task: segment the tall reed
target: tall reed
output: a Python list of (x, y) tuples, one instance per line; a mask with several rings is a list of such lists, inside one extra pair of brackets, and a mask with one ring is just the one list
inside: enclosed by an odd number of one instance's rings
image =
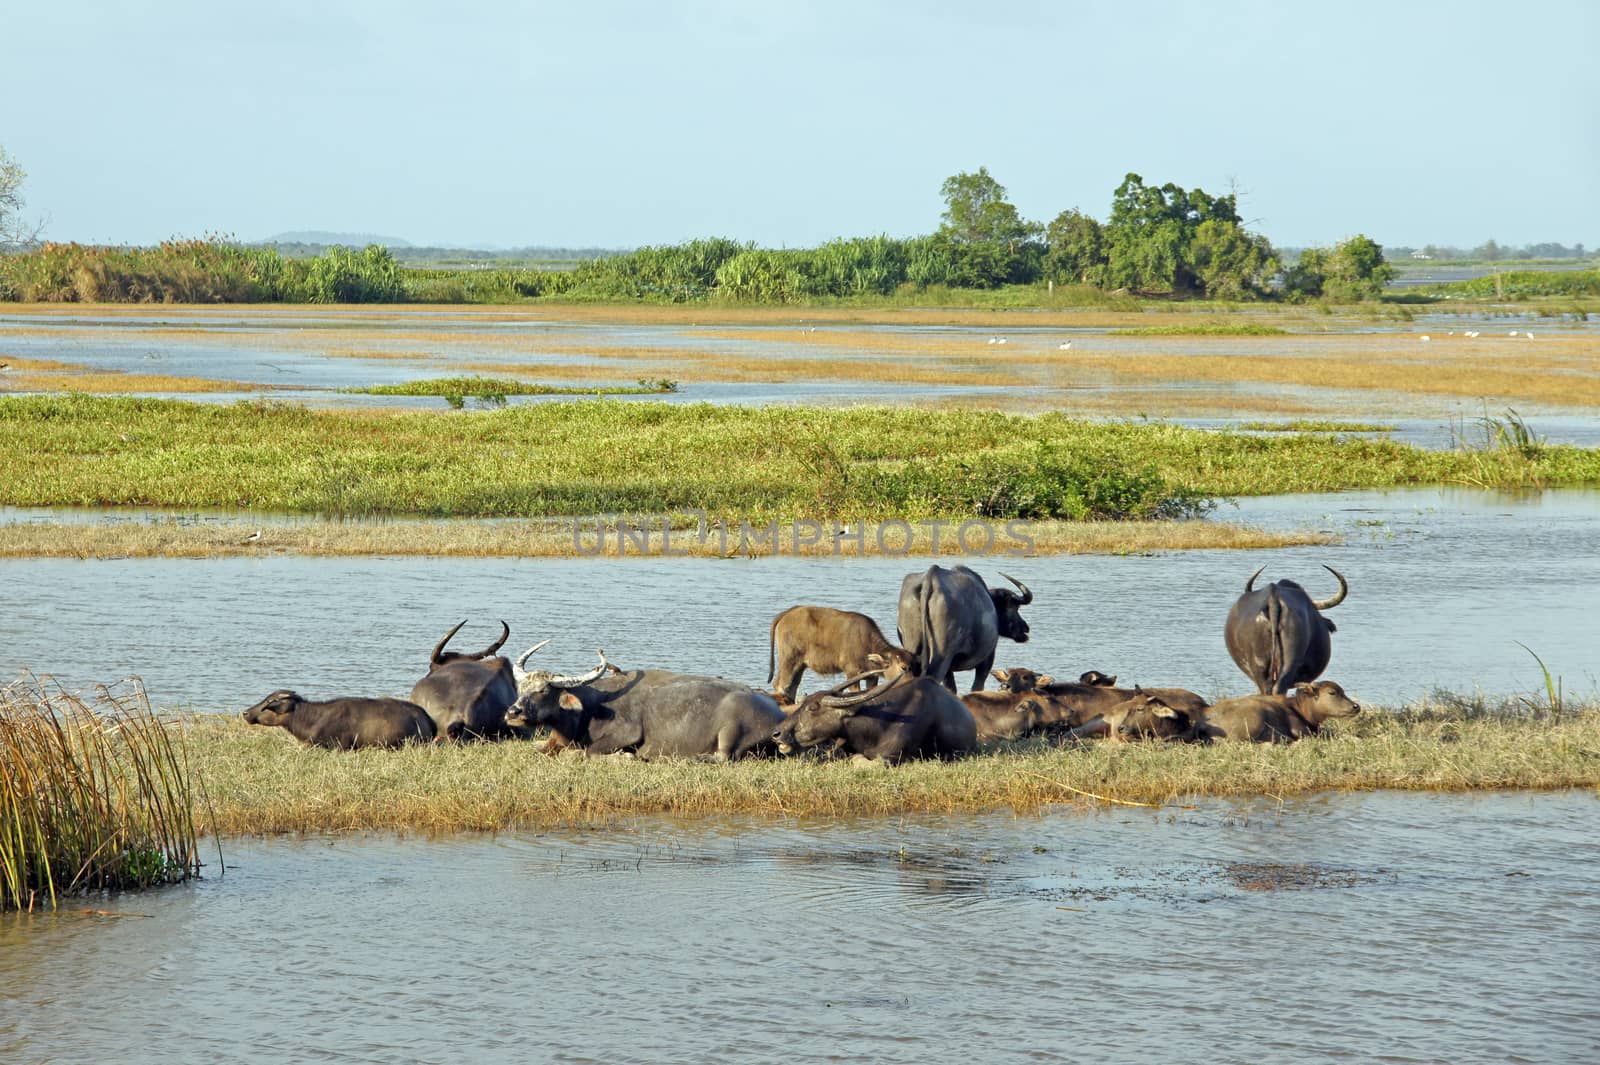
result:
[(117, 692), (100, 686), (92, 703), (48, 680), (29, 679), (0, 688), (0, 909), (55, 908), (63, 896), (98, 890), (142, 888), (178, 882), (198, 874), (200, 864), (194, 815), (195, 796), (183, 734), (152, 710), (142, 684), (135, 679)]

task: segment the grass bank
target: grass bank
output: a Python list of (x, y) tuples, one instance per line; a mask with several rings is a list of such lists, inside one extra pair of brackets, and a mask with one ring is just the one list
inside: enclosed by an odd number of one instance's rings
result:
[[(645, 395), (677, 392), (677, 382), (665, 378), (653, 380), (640, 378), (634, 386), (609, 384), (586, 386), (553, 385), (506, 378), (492, 378), (481, 376), (465, 376), (412, 381), (386, 385), (343, 388), (338, 391), (354, 394), (413, 396), (435, 396), (453, 400), (461, 400), (468, 397), (503, 401), (505, 397), (516, 395)], [(452, 401), (452, 407), (461, 405)]]
[(1303, 434), (1261, 435), (1204, 431), (1160, 423), (1083, 421), (964, 410), (751, 408), (600, 401), (532, 405), (482, 412), (318, 411), (275, 402), (214, 405), (159, 400), (66, 396), (0, 398), (0, 464), (12, 474), (0, 482), (0, 504), (241, 508), (332, 515), (412, 515), (430, 517), (540, 517), (704, 511), (731, 521), (1013, 518), (1030, 520), (1157, 519), (1202, 512), (1209, 497), (1453, 483), (1500, 487), (1600, 484), (1600, 450), (1537, 444), (1431, 452), (1391, 441)]
[(641, 536), (623, 537), (616, 526), (568, 520), (484, 521), (462, 519), (449, 521), (340, 522), (326, 521), (260, 526), (244, 522), (199, 525), (169, 521), (104, 524), (26, 523), (0, 525), (0, 558), (74, 558), (85, 559), (257, 557), (277, 555), (479, 557), (636, 557), (647, 554), (692, 557), (760, 557), (778, 553), (819, 557), (854, 557), (874, 555), (957, 556), (1015, 550), (1028, 554), (1122, 554), (1195, 549), (1264, 549), (1334, 542), (1332, 534), (1313, 531), (1275, 532), (1224, 522), (1039, 522), (1017, 527), (992, 542), (975, 530), (962, 539), (958, 529), (942, 528), (936, 551), (932, 525), (862, 525), (859, 536), (843, 535), (836, 541), (821, 529), (782, 527), (776, 539), (768, 539), (762, 529), (716, 529), (677, 525), (664, 538), (657, 523)]
[(955, 763), (910, 763), (890, 770), (806, 759), (760, 760), (725, 765), (543, 755), (534, 742), (413, 747), (397, 751), (333, 752), (302, 747), (280, 730), (249, 727), (232, 715), (192, 717), (185, 736), (215, 809), (205, 828), (223, 835), (372, 830), (439, 832), (598, 823), (649, 814), (880, 817), (912, 812), (960, 812), (1108, 801), (1169, 805), (1196, 796), (1262, 795), (1284, 797), (1323, 790), (1444, 790), (1600, 788), (1600, 705), (1591, 704), (1555, 715), (1536, 713), (1520, 702), (1492, 708), (1467, 700), (1444, 698), (1388, 711), (1373, 711), (1325, 736), (1288, 746), (1107, 744), (1058, 749), (1043, 741), (1019, 741)]

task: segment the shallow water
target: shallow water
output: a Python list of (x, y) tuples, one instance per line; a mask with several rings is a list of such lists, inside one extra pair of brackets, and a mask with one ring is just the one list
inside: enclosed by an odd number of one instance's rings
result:
[[(552, 321), (405, 309), (339, 316), (313, 310), (221, 315), (163, 308), (121, 316), (0, 314), (0, 342), (8, 354), (66, 362), (96, 370), (246, 382), (237, 392), (155, 394), (201, 402), (229, 402), (267, 397), (324, 408), (445, 409), (444, 398), (344, 394), (338, 389), (402, 383), (469, 372), (493, 374), (495, 364), (526, 371), (531, 364), (595, 368), (594, 384), (615, 379), (616, 370), (647, 377), (676, 376), (673, 351), (721, 352), (742, 358), (880, 359), (879, 354), (811, 343), (813, 331), (936, 337), (990, 355), (993, 328), (883, 324), (740, 325), (735, 336), (718, 336), (710, 326)], [(1172, 410), (1174, 395), (1205, 394), (1208, 410), (1223, 402), (1221, 415), (1293, 407), (1397, 425), (1395, 438), (1430, 447), (1451, 446), (1453, 423), (1500, 411), (1438, 397), (1391, 397), (1379, 393), (1242, 382), (1115, 382), (1091, 375), (1069, 388), (835, 380), (686, 382), (675, 395), (614, 398), (620, 401), (706, 402), (747, 405), (817, 405), (978, 403), (1012, 409), (1094, 410), (1109, 399), (1117, 410), (1137, 410), (1145, 393), (1156, 410)], [(1070, 338), (1076, 352), (1107, 356), (1214, 354), (1229, 350), (1229, 339), (1110, 335), (1105, 328), (1015, 326), (1005, 329), (1013, 343), (1037, 353)], [(1593, 335), (1600, 343), (1600, 321), (1497, 319), (1435, 311), (1408, 322), (1331, 319), (1321, 326), (1345, 335), (1483, 329), (1496, 336), (1510, 324), (1543, 335)], [(1519, 408), (1550, 443), (1600, 445), (1600, 418), (1522, 403)], [(1240, 341), (1251, 354), (1302, 355), (1323, 350), (1320, 339), (1293, 334)], [(662, 357), (620, 362), (582, 350), (594, 347), (662, 352)], [(1180, 423), (1230, 427), (1253, 416), (1177, 419)], [(897, 363), (949, 367), (948, 359), (906, 353)], [(357, 332), (364, 349), (375, 345), (390, 357), (348, 357)], [(509, 397), (512, 404), (572, 401), (572, 397)], [(492, 367), (463, 372), (463, 364)]]
[[(467, 617), (460, 646), (476, 649), (490, 642), (502, 617), (512, 625), (511, 653), (551, 636), (546, 668), (585, 669), (599, 646), (626, 668), (662, 667), (764, 683), (770, 618), (795, 602), (866, 611), (892, 634), (900, 579), (929, 565), (928, 558), (642, 558), (509, 559), (272, 557), (207, 560), (0, 560), (0, 678), (28, 669), (54, 673), (75, 688), (138, 673), (159, 704), (210, 710), (241, 709), (279, 686), (315, 698), (350, 694), (405, 695), (426, 667), (428, 651), (445, 630)], [(996, 666), (1027, 666), (1068, 678), (1094, 667), (1130, 683), (1182, 685), (1212, 696), (1249, 691), (1222, 646), (1222, 622), (1250, 572), (1266, 564), (1264, 579), (1295, 578), (1321, 598), (1336, 588), (1323, 563), (1341, 570), (1351, 582), (1351, 597), (1330, 614), (1339, 626), (1329, 675), (1367, 703), (1396, 703), (1443, 689), (1504, 695), (1543, 691), (1540, 669), (1519, 641), (1540, 655), (1573, 698), (1596, 691), (1594, 589), (1600, 586), (1600, 491), (1557, 491), (1516, 498), (1467, 491), (1416, 491), (1246, 499), (1218, 516), (1271, 528), (1325, 528), (1346, 538), (1340, 545), (1259, 551), (1188, 551), (1139, 556), (985, 557), (971, 562), (993, 585), (1007, 571), (1034, 589), (1029, 644), (1001, 642)]]
[[(63, 915), (0, 917), (0, 1058), (13, 1065), (66, 1061), (365, 1062), (941, 1061), (1576, 1062), (1595, 1058), (1600, 907), (1588, 861), (1597, 802), (1585, 794), (1441, 796), (1378, 793), (1151, 810), (1062, 808), (1036, 816), (914, 817), (859, 823), (650, 819), (608, 829), (445, 839), (354, 838), (229, 842), (227, 875), (156, 893), (74, 902)], [(147, 917), (97, 918), (75, 907)]]

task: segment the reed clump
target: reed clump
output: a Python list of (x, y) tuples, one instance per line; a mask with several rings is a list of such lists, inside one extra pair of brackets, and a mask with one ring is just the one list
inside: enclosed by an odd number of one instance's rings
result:
[(63, 896), (99, 890), (135, 889), (174, 883), (199, 874), (196, 802), (185, 732), (154, 712), (140, 683), (115, 692), (101, 687), (91, 702), (48, 681), (23, 680), (0, 689), (0, 909), (55, 908)]
[(377, 830), (441, 832), (589, 824), (652, 814), (695, 816), (730, 814), (845, 817), (1038, 808), (1054, 804), (1116, 802), (1160, 805), (1200, 796), (1292, 795), (1326, 791), (1387, 789), (1441, 791), (1600, 787), (1600, 702), (1571, 703), (1560, 714), (1534, 713), (1517, 700), (1491, 704), (1469, 697), (1437, 695), (1391, 710), (1371, 710), (1352, 722), (1292, 745), (1217, 744), (1210, 746), (1096, 743), (1063, 747), (1038, 739), (1001, 744), (958, 762), (910, 762), (891, 769), (809, 758), (749, 760), (726, 765), (543, 754), (535, 742), (413, 746), (397, 751), (334, 752), (303, 747), (278, 730), (252, 729), (233, 716), (195, 715), (187, 725), (189, 743), (214, 805), (205, 828), (222, 835)]

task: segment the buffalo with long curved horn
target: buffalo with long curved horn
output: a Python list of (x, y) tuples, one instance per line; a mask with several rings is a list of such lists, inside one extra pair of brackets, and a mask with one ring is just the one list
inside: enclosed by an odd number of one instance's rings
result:
[(1018, 611), (1033, 602), (1033, 593), (1023, 583), (1003, 574), (1019, 591), (988, 587), (979, 575), (966, 566), (943, 567), (934, 565), (924, 572), (905, 576), (898, 601), (897, 632), (903, 647), (917, 657), (921, 675), (943, 682), (952, 693), (956, 690), (954, 673), (974, 669), (972, 691), (981, 691), (994, 663), (998, 638), (1003, 637), (1022, 643), (1029, 639), (1029, 625)]
[(516, 698), (516, 686), (510, 661), (497, 653), (509, 637), (509, 626), (502, 620), (500, 637), (479, 653), (446, 651), (446, 645), (467, 622), (458, 623), (436, 644), (430, 655), (428, 674), (413, 687), (411, 701), (423, 707), (434, 721), (439, 739), (496, 738), (509, 734), (504, 719), (505, 711)]
[(598, 666), (576, 676), (526, 668), (529, 659), (547, 640), (521, 654), (514, 666), (518, 697), (503, 718), (508, 726), (518, 729), (548, 727), (552, 733), (547, 752), (573, 745), (592, 755), (629, 752), (646, 759), (679, 757), (723, 761), (771, 751), (770, 732), (784, 717), (772, 697), (732, 681), (653, 670), (616, 671), (601, 652)]
[(1323, 565), (1338, 580), (1339, 590), (1327, 599), (1313, 600), (1298, 583), (1285, 579), (1258, 589), (1254, 583), (1266, 567), (1259, 568), (1246, 582), (1244, 593), (1232, 606), (1225, 625), (1224, 638), (1231, 657), (1263, 694), (1284, 694), (1297, 685), (1315, 680), (1328, 666), (1331, 656), (1331, 635), (1337, 627), (1320, 613), (1341, 604), (1349, 594), (1348, 582), (1336, 569)]

